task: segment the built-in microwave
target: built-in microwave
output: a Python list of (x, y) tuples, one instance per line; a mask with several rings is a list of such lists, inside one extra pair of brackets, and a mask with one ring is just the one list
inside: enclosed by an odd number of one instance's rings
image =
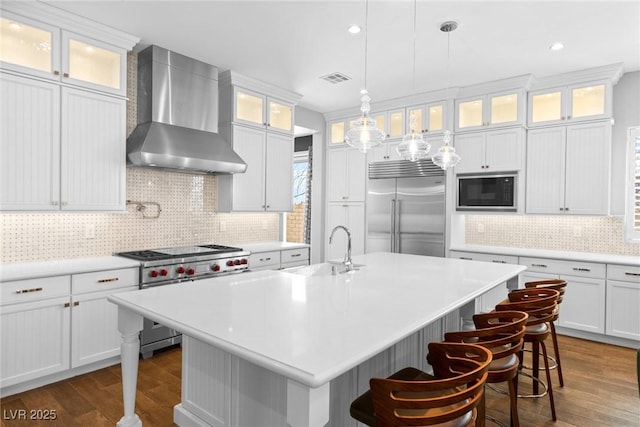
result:
[(517, 211), (517, 173), (514, 173), (461, 175), (457, 175), (457, 211), (498, 211), (513, 212)]

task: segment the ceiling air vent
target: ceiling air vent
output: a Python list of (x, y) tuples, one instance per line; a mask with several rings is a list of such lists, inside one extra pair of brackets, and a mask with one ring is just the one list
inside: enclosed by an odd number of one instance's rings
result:
[(335, 84), (336, 84), (350, 80), (351, 80), (351, 78), (339, 72), (335, 72), (321, 77), (320, 78), (330, 83)]

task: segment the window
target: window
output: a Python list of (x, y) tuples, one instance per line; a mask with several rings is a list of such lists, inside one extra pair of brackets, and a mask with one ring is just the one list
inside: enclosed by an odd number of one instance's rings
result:
[(633, 242), (640, 242), (640, 126), (629, 128), (628, 139), (628, 152), (627, 150), (628, 169), (626, 207), (626, 236), (628, 241)]

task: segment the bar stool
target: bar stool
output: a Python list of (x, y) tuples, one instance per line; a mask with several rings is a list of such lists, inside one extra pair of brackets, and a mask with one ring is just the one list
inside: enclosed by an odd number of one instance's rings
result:
[[(533, 364), (532, 375), (524, 374), (521, 369), (519, 373), (531, 377), (533, 381), (533, 395), (518, 395), (518, 397), (543, 397), (548, 394), (550, 403), (550, 407), (553, 421), (557, 420), (547, 352), (545, 341), (550, 334), (549, 322), (553, 317), (557, 307), (557, 303), (560, 293), (552, 289), (544, 289), (531, 288), (511, 291), (508, 295), (508, 302), (504, 301), (496, 305), (496, 311), (523, 311), (529, 315), (524, 336), (524, 343), (531, 343)], [(546, 384), (539, 379), (539, 361), (540, 349), (542, 352), (547, 382)], [(543, 393), (539, 393), (539, 383), (546, 389)], [(519, 362), (522, 364), (522, 354)]]
[(560, 293), (557, 303), (558, 305), (554, 318), (549, 322), (555, 357), (548, 356), (554, 363), (549, 369), (557, 369), (558, 376), (560, 387), (564, 386), (560, 354), (559, 349), (555, 326), (555, 322), (559, 316), (560, 303), (562, 302), (567, 282), (566, 280), (558, 279), (550, 279), (544, 280), (525, 282), (525, 288), (541, 288), (554, 289)]
[(492, 352), (484, 347), (472, 344), (435, 342), (428, 345), (429, 352), (427, 359), (433, 368), (434, 376), (415, 368), (405, 368), (386, 378), (371, 378), (368, 390), (353, 401), (350, 408), (350, 414), (356, 420), (369, 426), (383, 427), (416, 425), (425, 426), (458, 427), (470, 427), (474, 425), (477, 417), (476, 408), (482, 399), (488, 369), (492, 359)]
[[(486, 383), (497, 383), (508, 382), (512, 423), (514, 427), (519, 427), (519, 420), (517, 408), (517, 389), (519, 362), (519, 355), (522, 349), (528, 314), (521, 311), (502, 311), (473, 315), (473, 321), (476, 329), (444, 333), (446, 342), (462, 342), (473, 343), (483, 346), (492, 351), (493, 359), (489, 367)], [(498, 424), (502, 424), (493, 418), (486, 415), (484, 406), (482, 402), (478, 407), (478, 426), (484, 426), (486, 418)]]

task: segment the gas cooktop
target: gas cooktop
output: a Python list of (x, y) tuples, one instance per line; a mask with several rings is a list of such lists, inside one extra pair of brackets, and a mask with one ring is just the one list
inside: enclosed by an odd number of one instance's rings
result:
[(116, 255), (140, 261), (149, 261), (168, 260), (176, 258), (186, 258), (196, 256), (203, 256), (237, 252), (242, 252), (241, 248), (212, 244), (207, 245), (178, 247), (143, 250), (115, 253)]

